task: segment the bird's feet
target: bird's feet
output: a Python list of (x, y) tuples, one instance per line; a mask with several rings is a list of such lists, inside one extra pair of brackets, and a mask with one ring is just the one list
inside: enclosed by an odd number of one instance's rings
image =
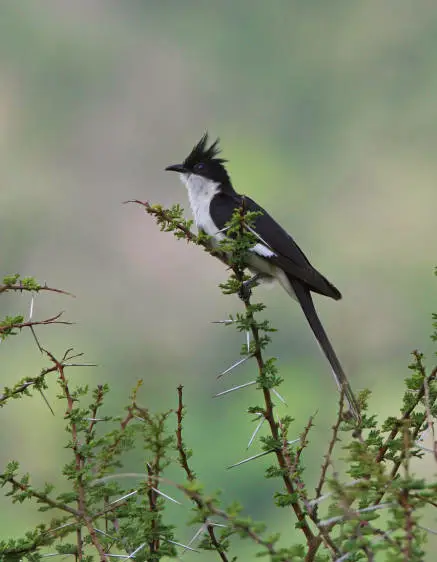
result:
[(248, 302), (252, 294), (252, 288), (253, 284), (251, 283), (251, 279), (248, 280), (243, 282), (240, 287), (238, 293), (239, 298), (245, 302), (245, 303)]
[(260, 273), (258, 273), (242, 283), (238, 292), (239, 298), (245, 302), (248, 302), (252, 294), (252, 290), (264, 276)]

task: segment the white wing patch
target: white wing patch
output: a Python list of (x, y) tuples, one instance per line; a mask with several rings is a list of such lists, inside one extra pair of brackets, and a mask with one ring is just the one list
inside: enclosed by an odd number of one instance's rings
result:
[(274, 252), (269, 248), (263, 244), (259, 243), (258, 243), (250, 250), (252, 251), (259, 255), (263, 257), (269, 258), (277, 256), (275, 252)]
[[(213, 237), (218, 241), (223, 240), (225, 236), (224, 232), (218, 231), (211, 217), (210, 210), (210, 202), (219, 190), (219, 184), (218, 183), (195, 174), (180, 174), (180, 178), (187, 188), (189, 200), (196, 226), (204, 231), (208, 235)], [(259, 256), (266, 258), (276, 257), (276, 253), (269, 248), (265, 243), (259, 242), (250, 250)], [(259, 240), (263, 239), (255, 232)]]

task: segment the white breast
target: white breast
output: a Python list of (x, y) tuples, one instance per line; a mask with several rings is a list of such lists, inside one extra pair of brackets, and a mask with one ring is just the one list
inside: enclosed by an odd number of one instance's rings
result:
[(181, 181), (186, 185), (190, 204), (196, 225), (198, 228), (203, 230), (207, 234), (219, 240), (223, 239), (224, 234), (219, 232), (210, 215), (210, 204), (212, 199), (218, 191), (219, 184), (195, 174), (180, 174)]

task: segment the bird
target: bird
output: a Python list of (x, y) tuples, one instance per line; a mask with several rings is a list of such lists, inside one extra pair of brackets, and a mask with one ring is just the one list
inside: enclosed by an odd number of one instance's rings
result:
[(241, 195), (235, 190), (225, 165), (227, 161), (220, 156), (219, 138), (210, 144), (207, 131), (181, 164), (168, 165), (165, 170), (179, 173), (181, 181), (187, 188), (189, 202), (195, 223), (199, 231), (208, 235), (213, 245), (217, 246), (226, 236), (226, 226), (236, 209), (244, 207), (245, 211), (258, 213), (252, 224), (251, 229), (257, 240), (248, 254), (247, 267), (254, 275), (246, 284), (250, 287), (260, 282), (277, 281), (291, 297), (298, 302), (315, 337), (331, 367), (337, 386), (343, 393), (349, 405), (350, 412), (357, 422), (361, 421), (359, 405), (346, 375), (319, 318), (312, 297), (312, 292), (337, 300), (342, 298), (340, 291), (317, 270), (313, 266), (293, 238), (268, 212), (249, 197)]

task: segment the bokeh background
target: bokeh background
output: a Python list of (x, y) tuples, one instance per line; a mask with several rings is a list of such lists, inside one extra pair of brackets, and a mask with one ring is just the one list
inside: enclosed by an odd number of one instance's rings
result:
[[(229, 472), (224, 467), (247, 456), (246, 446), (253, 427), (246, 407), (259, 401), (254, 388), (213, 401), (213, 393), (255, 377), (254, 366), (247, 364), (219, 383), (215, 376), (238, 358), (242, 339), (231, 330), (211, 323), (241, 309), (237, 298), (222, 296), (216, 285), (227, 277), (223, 266), (201, 251), (160, 232), (139, 207), (120, 204), (129, 198), (187, 206), (186, 191), (175, 175), (163, 172), (166, 165), (181, 161), (205, 130), (220, 138), (236, 189), (255, 198), (287, 227), (315, 264), (344, 293), (342, 302), (317, 299), (317, 307), (355, 388), (372, 390), (371, 407), (383, 417), (397, 412), (411, 349), (419, 348), (431, 356), (430, 314), (435, 308), (435, 220), (437, 205), (437, 7), (433, 1), (301, 2), (247, 0), (211, 2), (156, 0), (117, 2), (113, 0), (4, 0), (0, 5), (0, 274), (20, 272), (76, 294), (76, 299), (43, 294), (36, 298), (34, 316), (43, 319), (63, 309), (75, 326), (37, 330), (43, 344), (57, 354), (72, 346), (100, 367), (74, 371), (74, 380), (92, 385), (108, 381), (114, 391), (106, 406), (113, 413), (125, 402), (137, 378), (144, 378), (142, 402), (156, 410), (175, 406), (177, 384), (184, 384), (189, 415), (186, 421), (186, 440), (196, 452), (192, 463), (208, 490), (222, 489), (225, 500), (236, 497), (244, 503), (247, 513), (282, 529), (288, 540), (294, 531), (292, 518), (273, 507), (272, 496), (276, 483), (263, 481), (264, 459)], [(271, 347), (285, 380), (281, 390), (297, 436), (312, 413), (319, 410), (306, 457), (310, 483), (317, 473), (335, 413), (338, 396), (328, 368), (300, 311), (282, 290), (256, 290), (278, 332)], [(47, 394), (55, 409), (55, 418), (41, 399), (17, 401), (0, 411), (0, 465), (16, 457), (38, 482), (58, 482), (64, 460), (62, 408), (56, 402), (53, 382)], [(29, 333), (1, 345), (2, 384), (7, 385), (45, 365)], [(41, 517), (31, 505), (12, 506), (3, 497), (0, 501), (0, 536), (19, 535)], [(29, 295), (1, 296), (0, 315), (29, 312)], [(418, 473), (431, 477), (435, 467), (427, 457), (417, 467)], [(189, 540), (193, 530), (180, 525), (180, 540)], [(187, 515), (189, 507), (173, 513), (178, 523)], [(236, 552), (248, 557), (253, 550), (238, 544)]]

